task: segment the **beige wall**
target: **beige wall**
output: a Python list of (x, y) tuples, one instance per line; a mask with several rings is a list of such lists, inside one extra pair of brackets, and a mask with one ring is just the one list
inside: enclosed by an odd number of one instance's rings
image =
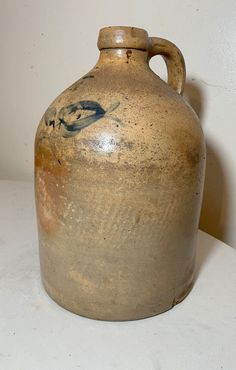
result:
[[(223, 1), (217, 0), (176, 1), (164, 0), (129, 1), (121, 0), (117, 1), (43, 0), (2, 0), (0, 4), (0, 21), (1, 65), (0, 71), (1, 91), (0, 109), (1, 113), (0, 160), (0, 178), (19, 179), (32, 179), (33, 163), (33, 146), (34, 136), (38, 121), (48, 105), (56, 95), (90, 69), (95, 63), (98, 56), (96, 41), (99, 28), (108, 25), (130, 25), (147, 29), (151, 35), (167, 38), (178, 45), (185, 56), (188, 77), (185, 95), (195, 109), (201, 120), (207, 141), (208, 155), (206, 182), (201, 223), (201, 228), (236, 247), (236, 231), (235, 227), (236, 215), (236, 147), (235, 143), (236, 129), (236, 31), (235, 23), (236, 11), (236, 2), (232, 0)], [(155, 58), (151, 65), (161, 76), (165, 75), (163, 64)]]

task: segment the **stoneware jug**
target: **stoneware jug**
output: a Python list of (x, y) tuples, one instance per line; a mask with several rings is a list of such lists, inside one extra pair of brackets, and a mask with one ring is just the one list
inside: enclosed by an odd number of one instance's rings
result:
[[(202, 196), (205, 162), (205, 147), (202, 131), (196, 115), (181, 97), (185, 81), (185, 66), (183, 56), (177, 47), (169, 41), (155, 37), (148, 37), (146, 30), (124, 26), (101, 28), (98, 40), (99, 60), (93, 69), (67, 89), (49, 106), (38, 127), (35, 144), (35, 183), (40, 251), (41, 273), (44, 286), (49, 295), (59, 304), (70, 311), (90, 318), (106, 320), (128, 320), (144, 318), (166, 311), (182, 300), (189, 292), (193, 281), (196, 240)], [(161, 80), (149, 67), (149, 59), (160, 54), (166, 62), (168, 74), (168, 84)]]

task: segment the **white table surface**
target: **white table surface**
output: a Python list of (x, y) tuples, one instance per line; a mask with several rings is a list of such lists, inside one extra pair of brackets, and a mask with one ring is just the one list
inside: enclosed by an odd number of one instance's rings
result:
[(51, 300), (44, 291), (40, 283), (37, 237), (34, 204), (33, 187), (32, 183), (0, 181), (0, 342), (0, 370), (119, 370), (215, 370), (219, 369), (236, 370), (236, 252), (230, 247), (205, 233), (199, 231), (197, 263), (198, 276), (192, 291), (184, 301), (166, 313), (147, 319), (129, 322), (105, 322), (86, 319), (66, 311)]

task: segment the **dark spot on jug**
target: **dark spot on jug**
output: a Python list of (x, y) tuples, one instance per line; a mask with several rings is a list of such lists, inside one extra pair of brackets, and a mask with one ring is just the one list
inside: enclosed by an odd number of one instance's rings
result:
[(196, 150), (192, 150), (194, 151), (186, 151), (186, 156), (188, 161), (190, 165), (194, 167), (195, 166), (199, 163), (200, 159), (200, 156), (198, 151)]
[(94, 78), (94, 75), (87, 75), (82, 78), (83, 79), (89, 79)]
[(130, 150), (133, 148), (134, 144), (134, 143), (129, 141), (125, 142), (125, 140), (123, 143), (124, 147)]
[(127, 59), (126, 63), (129, 63), (129, 59), (130, 59), (132, 54), (132, 50), (127, 50), (126, 53)]

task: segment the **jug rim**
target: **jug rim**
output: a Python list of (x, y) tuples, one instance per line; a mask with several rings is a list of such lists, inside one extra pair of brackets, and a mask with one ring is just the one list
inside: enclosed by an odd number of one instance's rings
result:
[(149, 39), (147, 31), (141, 28), (128, 26), (107, 26), (109, 27), (104, 27), (100, 29), (97, 43), (99, 50), (105, 49), (118, 48), (126, 48), (133, 49), (148, 50), (149, 44)]

